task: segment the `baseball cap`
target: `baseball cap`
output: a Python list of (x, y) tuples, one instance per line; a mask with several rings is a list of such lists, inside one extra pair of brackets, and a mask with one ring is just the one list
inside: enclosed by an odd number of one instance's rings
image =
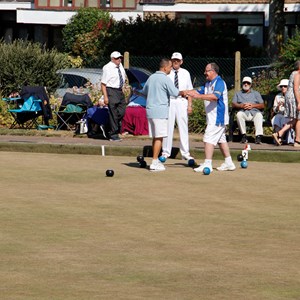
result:
[(171, 57), (171, 59), (177, 59), (182, 60), (183, 59), (181, 53), (177, 52), (174, 52)]
[(120, 53), (121, 52), (115, 51), (111, 53), (110, 57), (113, 58), (117, 58), (122, 57), (124, 56)]
[(252, 80), (251, 77), (246, 76), (246, 77), (243, 78), (242, 83), (246, 82), (250, 82), (248, 83), (252, 84)]

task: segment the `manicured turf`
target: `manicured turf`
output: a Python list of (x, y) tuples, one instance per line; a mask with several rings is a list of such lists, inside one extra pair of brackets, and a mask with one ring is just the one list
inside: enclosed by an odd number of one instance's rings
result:
[[(248, 169), (237, 168), (235, 172), (219, 172), (215, 170), (208, 176), (195, 173), (180, 160), (168, 160), (166, 166), (168, 171), (154, 174), (139, 167), (135, 157), (105, 157), (94, 155), (85, 155), (0, 152), (1, 196), (0, 222), (1, 232), (0, 251), (1, 255), (0, 274), (1, 299), (219, 299), (300, 299), (300, 269), (299, 164), (270, 163), (249, 161)], [(106, 169), (114, 169), (115, 175), (111, 179), (105, 176)], [(214, 161), (214, 168), (222, 162)]]

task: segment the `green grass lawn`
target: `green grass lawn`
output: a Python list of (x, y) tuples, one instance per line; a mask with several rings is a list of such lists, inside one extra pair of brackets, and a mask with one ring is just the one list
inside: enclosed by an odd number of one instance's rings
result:
[[(85, 155), (0, 152), (1, 195), (0, 224), (1, 229), (0, 256), (0, 284), (1, 299), (206, 299), (271, 299), (300, 299), (300, 237), (299, 164), (270, 163), (249, 161), (248, 169), (237, 168), (235, 172), (219, 172), (215, 170), (208, 176), (195, 173), (180, 160), (167, 160), (167, 172), (155, 173), (139, 168), (134, 157), (104, 157), (93, 155)], [(114, 168), (115, 176), (111, 178), (104, 176), (107, 168)], [(214, 160), (214, 168), (222, 162)]]

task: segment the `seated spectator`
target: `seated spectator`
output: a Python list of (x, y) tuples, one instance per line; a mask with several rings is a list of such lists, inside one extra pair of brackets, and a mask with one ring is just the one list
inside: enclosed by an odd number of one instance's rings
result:
[(130, 134), (135, 135), (148, 135), (149, 131), (148, 130), (148, 121), (146, 115), (146, 98), (138, 95), (132, 94), (129, 100), (129, 103), (126, 108), (124, 117), (122, 121), (122, 126), (121, 131), (122, 135)]
[(260, 93), (252, 89), (252, 79), (249, 77), (244, 77), (242, 81), (242, 89), (234, 94), (232, 105), (233, 108), (239, 110), (237, 113), (237, 122), (240, 132), (242, 136), (241, 143), (247, 143), (248, 139), (246, 133), (246, 121), (253, 121), (255, 128), (255, 143), (260, 145), (263, 133), (263, 116), (262, 111), (264, 108), (264, 102), (262, 98)]
[[(285, 114), (285, 94), (286, 94), (289, 81), (288, 79), (282, 79), (277, 87), (281, 92), (277, 94), (274, 100), (273, 109), (273, 113), (275, 114), (271, 120), (274, 133), (273, 136), (274, 140), (277, 145), (281, 145), (283, 143), (290, 144), (294, 144), (294, 130), (289, 122), (290, 118), (285, 117), (284, 112)], [(279, 135), (279, 131), (282, 131), (282, 136)]]

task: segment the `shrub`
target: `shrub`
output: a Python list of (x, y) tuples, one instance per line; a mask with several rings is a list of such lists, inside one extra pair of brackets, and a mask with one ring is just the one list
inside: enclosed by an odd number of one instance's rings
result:
[(191, 115), (189, 117), (189, 132), (198, 133), (203, 133), (205, 129), (206, 125), (206, 117), (204, 105), (204, 101), (198, 99), (194, 99), (193, 102), (193, 111)]
[(299, 29), (296, 29), (295, 35), (291, 38), (288, 39), (284, 44), (280, 52), (279, 61), (280, 65), (281, 63), (281, 68), (286, 70), (286, 76), (289, 76), (292, 70), (293, 70), (294, 64), (297, 60), (300, 60), (300, 33)]
[(10, 44), (0, 41), (0, 87), (2, 95), (7, 95), (13, 91), (20, 91), (23, 85), (42, 86), (46, 86), (49, 91), (53, 91), (59, 85), (59, 78), (55, 72), (59, 69), (64, 68), (69, 66), (67, 55), (59, 53), (56, 49), (46, 50), (41, 44), (20, 40), (16, 40)]

